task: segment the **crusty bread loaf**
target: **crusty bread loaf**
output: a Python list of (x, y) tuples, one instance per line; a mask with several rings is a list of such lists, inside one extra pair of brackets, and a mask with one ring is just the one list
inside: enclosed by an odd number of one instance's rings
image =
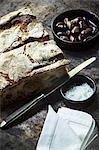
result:
[[(27, 19), (27, 21), (25, 22), (26, 24), (26, 29), (28, 29), (27, 25), (30, 25), (28, 24), (26, 23), (30, 19), (30, 15), (29, 18), (25, 16), (25, 18), (21, 15), (22, 22), (20, 22), (20, 19), (16, 18), (16, 14), (18, 15), (23, 14), (18, 11), (17, 11), (7, 15), (7, 16), (0, 20), (0, 25), (5, 24), (5, 27), (7, 26), (7, 22), (10, 22), (15, 20), (14, 19), (18, 21), (14, 24), (14, 26), (10, 24), (6, 29), (2, 27), (2, 29), (0, 33), (1, 43), (0, 52), (0, 105), (3, 106), (8, 105), (6, 104), (11, 104), (12, 102), (19, 101), (32, 95), (36, 96), (36, 95), (49, 89), (53, 87), (57, 81), (67, 74), (67, 66), (69, 62), (69, 61), (65, 59), (63, 53), (59, 47), (57, 46), (53, 40), (44, 40), (44, 36), (48, 36), (48, 34), (41, 23), (36, 20), (36, 24), (34, 24), (38, 26), (36, 28), (32, 26), (30, 28), (30, 32), (27, 34), (22, 34), (21, 39), (23, 43), (22, 44), (18, 43), (21, 41), (16, 38), (16, 40), (10, 36), (14, 34), (13, 33), (18, 36), (19, 36), (19, 32), (14, 32), (10, 32), (13, 28), (17, 28), (16, 30), (20, 28), (25, 19)], [(5, 33), (5, 38), (1, 38), (4, 33), (8, 30), (9, 30), (9, 35), (7, 31), (7, 37), (9, 37), (10, 43), (11, 43), (15, 42), (13, 47), (12, 43), (9, 47), (8, 41)], [(34, 36), (36, 40), (30, 40), (26, 42), (26, 39), (29, 39), (30, 35), (34, 39)], [(35, 17), (33, 18), (32, 23), (34, 23)], [(3, 43), (5, 43), (3, 48)], [(14, 17), (12, 17), (13, 15), (14, 13)], [(40, 24), (40, 29), (39, 27)], [(41, 40), (38, 39), (43, 39)]]

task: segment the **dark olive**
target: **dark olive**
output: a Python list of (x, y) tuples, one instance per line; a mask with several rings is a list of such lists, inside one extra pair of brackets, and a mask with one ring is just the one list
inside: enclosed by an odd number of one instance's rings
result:
[(82, 29), (83, 28), (83, 24), (81, 20), (79, 23), (79, 27)]
[(68, 18), (65, 18), (64, 21), (65, 25), (67, 25)]
[(80, 30), (79, 26), (75, 26), (71, 31), (71, 33), (79, 33), (80, 31)]
[(85, 20), (85, 17), (77, 17), (79, 21)]
[(81, 17), (84, 18), (82, 19), (86, 21), (87, 18), (85, 17)]
[(78, 18), (76, 18), (70, 21), (74, 24), (77, 24), (79, 22)]
[(88, 26), (84, 20), (83, 20), (79, 22), (79, 25), (81, 29), (86, 29)]
[(71, 35), (70, 34), (70, 39), (72, 42), (77, 41), (77, 38)]
[(76, 25), (80, 22), (78, 21), (82, 21), (83, 19), (83, 17), (76, 17), (75, 19), (71, 20), (72, 23)]
[(70, 31), (74, 26), (74, 25), (71, 21), (67, 21), (67, 26)]
[(85, 30), (81, 31), (81, 34), (88, 35), (92, 33), (92, 28), (86, 28)]
[(66, 34), (63, 32), (57, 32), (58, 37), (59, 36), (62, 36)]
[(63, 36), (65, 35), (59, 37), (64, 40), (69, 40), (68, 36)]
[(98, 32), (98, 28), (96, 27), (92, 27), (92, 34), (94, 34)]
[(81, 41), (83, 41), (85, 38), (85, 36), (81, 34), (78, 36), (78, 40)]
[(64, 28), (64, 23), (62, 22), (58, 22), (56, 25), (56, 27), (60, 28)]
[(78, 37), (78, 40), (81, 41), (82, 40), (81, 33)]
[(83, 36), (86, 32), (86, 30), (82, 30), (81, 33)]

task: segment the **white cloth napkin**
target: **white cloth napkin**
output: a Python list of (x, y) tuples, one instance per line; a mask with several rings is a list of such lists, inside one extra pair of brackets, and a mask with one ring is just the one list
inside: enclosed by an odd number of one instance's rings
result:
[(71, 122), (69, 124), (71, 128), (79, 138), (80, 140), (81, 138), (81, 144), (79, 149), (82, 150), (85, 148), (87, 143), (89, 139), (92, 134), (95, 127), (95, 121), (92, 117), (92, 116), (87, 113), (80, 111), (74, 110), (67, 108), (63, 108), (65, 107), (59, 109), (57, 114), (61, 117), (70, 121)]
[(59, 109), (57, 113), (53, 110), (51, 106), (49, 106), (48, 113), (43, 127), (42, 132), (39, 139), (36, 150), (83, 150), (90, 136), (89, 136), (92, 132), (94, 128), (95, 124), (93, 118), (88, 114), (87, 113), (62, 107), (62, 108)]

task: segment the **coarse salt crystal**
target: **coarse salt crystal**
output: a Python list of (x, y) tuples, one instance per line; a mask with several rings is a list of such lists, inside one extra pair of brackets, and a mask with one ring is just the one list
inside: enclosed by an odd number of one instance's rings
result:
[(87, 99), (92, 95), (94, 91), (93, 90), (90, 86), (89, 84), (85, 83), (81, 84), (83, 85), (75, 86), (69, 90), (65, 93), (64, 92), (64, 96), (67, 98), (65, 99), (68, 99), (76, 101), (82, 101)]

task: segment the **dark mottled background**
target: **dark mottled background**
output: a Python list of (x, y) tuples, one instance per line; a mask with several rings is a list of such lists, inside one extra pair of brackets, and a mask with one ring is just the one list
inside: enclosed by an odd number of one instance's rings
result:
[[(50, 29), (51, 19), (52, 21), (53, 16), (60, 13), (70, 9), (83, 8), (87, 10), (90, 10), (94, 12), (98, 15), (99, 15), (99, 0), (0, 0), (0, 16), (2, 16), (8, 13), (9, 12), (16, 10), (24, 6), (30, 6), (37, 17), (37, 18), (41, 20), (49, 31), (52, 38), (52, 35)], [(0, 146), (1, 150), (35, 150), (35, 147), (37, 142), (46, 116), (47, 110), (47, 105), (45, 104), (46, 105), (42, 105), (35, 109), (36, 111), (30, 112), (32, 113), (31, 118), (27, 116), (27, 120), (9, 129), (5, 130), (0, 130)], [(86, 50), (86, 51), (82, 53), (71, 53), (66, 51), (65, 54), (67, 58), (71, 60), (71, 68), (75, 67), (86, 59), (92, 56), (96, 56), (97, 57), (97, 61), (93, 64), (92, 64), (85, 69), (80, 72), (83, 74), (88, 75), (92, 77), (96, 82), (97, 86), (97, 96), (96, 100), (93, 105), (89, 107), (86, 111), (92, 114), (92, 115), (96, 120), (99, 128), (99, 39), (96, 44), (92, 45), (94, 46)], [(56, 109), (61, 106), (65, 105), (61, 102), (61, 98), (59, 92), (56, 94), (51, 95), (47, 100), (50, 102), (48, 103), (53, 102), (55, 103), (52, 103), (53, 107)], [(9, 108), (1, 112), (0, 119), (1, 120), (18, 108), (18, 106), (14, 107), (16, 108)], [(97, 139), (94, 143), (92, 147), (88, 148), (91, 150), (99, 150), (99, 139)], [(59, 102), (54, 102), (54, 101), (55, 100), (57, 101)]]

